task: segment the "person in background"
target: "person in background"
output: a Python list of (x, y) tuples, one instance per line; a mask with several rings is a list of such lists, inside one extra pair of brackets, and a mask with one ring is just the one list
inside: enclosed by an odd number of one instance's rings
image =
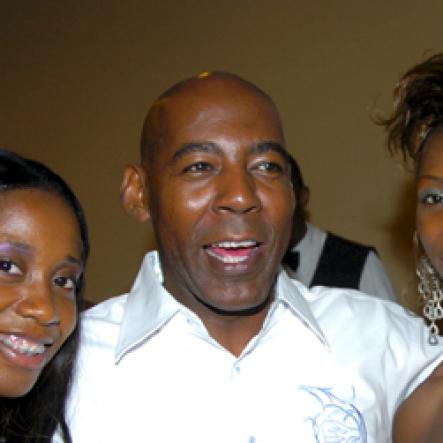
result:
[(151, 220), (159, 249), (147, 254), (130, 293), (111, 298), (86, 311), (75, 381), (68, 404), (68, 423), (74, 442), (237, 443), (270, 443), (351, 441), (355, 443), (389, 443), (395, 407), (443, 358), (443, 345), (431, 346), (426, 341), (427, 330), (422, 318), (415, 317), (398, 305), (350, 289), (317, 287), (311, 290), (289, 277), (280, 265), (290, 238), (295, 200), (290, 178), (290, 166), (278, 110), (269, 96), (249, 82), (229, 73), (206, 72), (178, 83), (160, 96), (150, 108), (143, 128), (140, 163), (126, 165), (120, 196), (125, 210), (140, 223)]
[[(430, 343), (435, 344), (442, 340), (439, 336), (439, 322), (443, 317), (443, 288), (442, 284), (443, 268), (443, 52), (430, 57), (408, 70), (402, 77), (394, 91), (395, 105), (391, 116), (380, 121), (386, 128), (388, 135), (388, 147), (391, 153), (400, 153), (405, 160), (411, 160), (415, 170), (416, 192), (416, 244), (418, 292), (423, 297), (423, 314), (430, 324)], [(400, 443), (443, 443), (443, 366), (441, 366), (404, 402), (397, 412), (394, 429), (394, 441)]]
[(309, 287), (317, 285), (358, 289), (363, 292), (387, 300), (396, 301), (396, 297), (389, 279), (375, 249), (370, 246), (363, 245), (322, 230), (306, 221), (306, 217), (310, 194), (309, 188), (305, 184), (298, 164), (291, 155), (290, 159), (292, 183), (296, 200), (291, 237), (288, 249), (283, 259), (283, 263), (287, 266), (290, 275)]
[(57, 427), (63, 442), (72, 442), (65, 421), (65, 401), (71, 381), (73, 365), (77, 350), (79, 330), (77, 313), (82, 306), (81, 292), (84, 281), (84, 269), (88, 255), (89, 245), (86, 223), (80, 204), (65, 182), (45, 166), (35, 161), (26, 159), (0, 148), (0, 442), (5, 443), (49, 443)]

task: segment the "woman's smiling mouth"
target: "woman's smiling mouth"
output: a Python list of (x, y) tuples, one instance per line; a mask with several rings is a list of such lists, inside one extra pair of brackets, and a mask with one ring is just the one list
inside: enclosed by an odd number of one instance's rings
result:
[(45, 345), (26, 338), (17, 336), (12, 334), (7, 335), (3, 334), (0, 334), (0, 342), (4, 345), (21, 354), (30, 355), (34, 355), (43, 354), (45, 351)]
[(46, 363), (48, 356), (48, 351), (53, 342), (52, 340), (39, 341), (26, 337), (13, 334), (0, 334), (0, 353), (11, 363), (18, 367), (31, 370), (40, 370)]

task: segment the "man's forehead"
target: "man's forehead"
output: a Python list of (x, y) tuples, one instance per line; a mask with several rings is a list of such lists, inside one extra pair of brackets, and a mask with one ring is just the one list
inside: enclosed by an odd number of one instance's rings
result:
[(221, 84), (214, 87), (201, 87), (191, 88), (181, 93), (164, 99), (159, 102), (157, 116), (166, 120), (162, 123), (173, 126), (187, 123), (191, 120), (196, 123), (200, 121), (203, 125), (207, 119), (213, 121), (235, 119), (234, 122), (241, 123), (249, 120), (262, 118), (273, 124), (280, 126), (280, 120), (276, 108), (268, 98), (256, 93), (256, 91), (241, 87), (241, 85)]
[[(177, 161), (181, 158), (193, 153), (211, 153), (221, 157), (225, 155), (220, 145), (214, 142), (206, 142), (196, 142), (184, 143), (181, 145), (173, 152), (172, 157), (173, 162)], [(245, 147), (245, 152), (249, 155), (253, 156), (265, 153), (272, 152), (276, 153), (285, 159), (288, 159), (288, 153), (281, 143), (273, 141), (262, 141), (257, 143), (253, 143)]]
[(158, 145), (173, 136), (179, 131), (190, 129), (190, 126), (197, 126), (200, 122), (200, 128), (208, 124), (221, 120), (236, 125), (265, 122), (264, 126), (271, 127), (282, 134), (279, 116), (276, 107), (270, 98), (258, 88), (250, 83), (234, 75), (222, 73), (217, 73), (199, 77), (194, 77), (176, 85), (161, 95), (151, 108), (145, 123), (143, 141), (150, 141), (151, 146)]

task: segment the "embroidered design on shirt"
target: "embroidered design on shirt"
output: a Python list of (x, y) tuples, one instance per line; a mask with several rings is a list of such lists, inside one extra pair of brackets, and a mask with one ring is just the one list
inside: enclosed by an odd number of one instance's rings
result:
[(300, 390), (309, 394), (315, 401), (317, 405), (315, 413), (310, 416), (306, 417), (306, 421), (311, 423), (313, 433), (316, 443), (367, 443), (367, 434), (365, 422), (363, 417), (359, 410), (352, 403), (355, 399), (355, 389), (352, 387), (352, 395), (350, 400), (341, 398), (333, 394), (332, 388), (325, 388), (310, 386), (300, 386)]

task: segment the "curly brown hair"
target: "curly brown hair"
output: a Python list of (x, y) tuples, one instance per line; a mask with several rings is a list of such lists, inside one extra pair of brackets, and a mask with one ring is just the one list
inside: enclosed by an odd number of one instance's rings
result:
[(439, 127), (443, 125), (443, 53), (438, 53), (415, 65), (403, 75), (394, 90), (394, 110), (388, 118), (379, 118), (378, 123), (384, 126), (388, 134), (387, 141), (388, 148), (391, 154), (401, 153), (404, 159), (411, 158), (417, 167), (419, 166), (423, 149), (429, 136)]

